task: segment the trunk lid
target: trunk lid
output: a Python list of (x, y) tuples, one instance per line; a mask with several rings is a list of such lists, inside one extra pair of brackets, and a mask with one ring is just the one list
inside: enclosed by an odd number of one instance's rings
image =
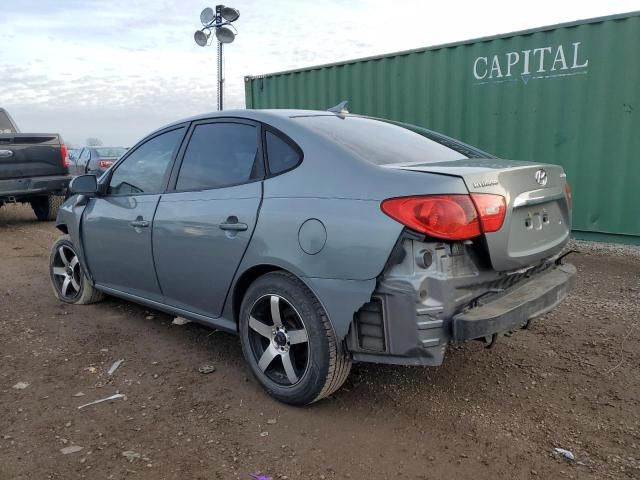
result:
[(571, 210), (565, 194), (566, 176), (561, 166), (547, 164), (496, 159), (466, 159), (436, 163), (388, 165), (393, 168), (461, 177), (465, 183), (469, 192), (498, 194), (504, 196), (507, 204), (507, 210), (504, 222), (500, 230), (483, 234), (493, 268), (500, 271), (519, 269), (536, 263), (559, 252), (569, 239), (571, 227)]
[(16, 134), (0, 134), (0, 179), (6, 179), (61, 175), (67, 174), (67, 169), (63, 166), (61, 154), (61, 144), (60, 137), (56, 134)]

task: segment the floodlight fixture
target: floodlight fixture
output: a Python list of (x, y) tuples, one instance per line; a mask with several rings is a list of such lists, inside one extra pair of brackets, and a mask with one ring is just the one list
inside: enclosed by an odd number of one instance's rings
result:
[(231, 7), (222, 6), (221, 11), (222, 18), (228, 22), (232, 22), (236, 21), (239, 17), (240, 16), (240, 12), (236, 9)]
[(218, 110), (223, 110), (223, 90), (224, 86), (223, 69), (223, 44), (233, 43), (238, 32), (232, 24), (239, 18), (240, 13), (237, 9), (223, 5), (216, 5), (215, 10), (209, 7), (204, 8), (200, 14), (200, 18), (203, 28), (194, 32), (194, 39), (197, 45), (202, 47), (206, 46), (210, 43), (212, 31), (214, 31), (217, 42), (217, 57), (218, 77), (217, 90)]
[(200, 15), (200, 19), (201, 23), (205, 26), (207, 26), (212, 22), (213, 22), (215, 18), (215, 14), (213, 9), (209, 7), (205, 7), (207, 8), (203, 9)]
[(208, 30), (205, 34), (205, 30), (197, 30), (194, 34), (194, 39), (197, 44), (202, 47), (206, 46), (210, 37), (210, 33)]
[(215, 34), (217, 39), (220, 43), (225, 44), (232, 43), (235, 38), (235, 33), (230, 29), (226, 27), (220, 27), (216, 29)]

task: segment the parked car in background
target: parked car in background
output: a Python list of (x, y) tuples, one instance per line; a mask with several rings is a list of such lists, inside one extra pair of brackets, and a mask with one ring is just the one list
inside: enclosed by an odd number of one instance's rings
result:
[(143, 139), (97, 180), (94, 175), (77, 176), (70, 185), (72, 196), (60, 210), (56, 226), (65, 234), (52, 245), (49, 272), (56, 297), (64, 302), (78, 304), (94, 303), (107, 293), (238, 334), (247, 364), (259, 382), (275, 399), (301, 406), (328, 396), (344, 383), (353, 361), (409, 365), (440, 365), (449, 344), (478, 338), (493, 345), (499, 333), (518, 329), (563, 301), (575, 280), (576, 268), (563, 262), (562, 250), (571, 230), (571, 194), (562, 167), (543, 163), (502, 160), (456, 140), (419, 127), (349, 114), (312, 111), (242, 110), (198, 116), (169, 125)]
[(68, 158), (70, 165), (70, 169), (73, 169), (75, 165), (77, 159), (81, 151), (81, 149), (77, 148), (69, 148), (68, 151)]
[(70, 178), (68, 167), (67, 149), (59, 134), (37, 133), (21, 133), (8, 112), (0, 107), (0, 207), (6, 204), (19, 202), (30, 204), (38, 220), (55, 220), (58, 209), (63, 201)]
[(90, 173), (98, 176), (105, 172), (111, 165), (128, 150), (124, 147), (100, 147), (86, 147), (80, 150), (73, 169), (74, 175), (80, 175)]

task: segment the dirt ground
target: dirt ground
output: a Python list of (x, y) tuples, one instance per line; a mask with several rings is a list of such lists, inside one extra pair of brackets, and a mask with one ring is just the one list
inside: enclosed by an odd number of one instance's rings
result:
[[(561, 307), (527, 329), (501, 339), (492, 351), (475, 342), (450, 349), (442, 367), (424, 368), (355, 365), (345, 386), (331, 398), (307, 408), (288, 407), (271, 400), (250, 377), (236, 337), (194, 324), (172, 326), (170, 317), (115, 298), (87, 307), (62, 305), (53, 298), (47, 272), (49, 247), (58, 234), (52, 223), (37, 223), (27, 206), (5, 206), (0, 212), (0, 479), (249, 479), (260, 473), (276, 479), (379, 479), (564, 479), (640, 478), (640, 256), (585, 251), (572, 257), (579, 270), (578, 287)], [(120, 392), (127, 397), (78, 410), (77, 406)], [(574, 453), (575, 461), (569, 461), (552, 452), (558, 446)], [(198, 372), (199, 367), (212, 362), (216, 370), (207, 376)], [(117, 359), (125, 360), (111, 377), (106, 372)], [(83, 449), (64, 455), (60, 449), (75, 446)], [(30, 384), (24, 389), (13, 388), (19, 382)]]

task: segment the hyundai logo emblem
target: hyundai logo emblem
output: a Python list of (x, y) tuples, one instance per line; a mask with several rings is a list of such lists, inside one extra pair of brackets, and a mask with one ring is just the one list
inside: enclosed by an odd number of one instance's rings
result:
[(543, 169), (540, 169), (535, 172), (535, 178), (538, 184), (542, 185), (540, 186), (544, 186), (547, 184), (548, 180), (547, 172)]

